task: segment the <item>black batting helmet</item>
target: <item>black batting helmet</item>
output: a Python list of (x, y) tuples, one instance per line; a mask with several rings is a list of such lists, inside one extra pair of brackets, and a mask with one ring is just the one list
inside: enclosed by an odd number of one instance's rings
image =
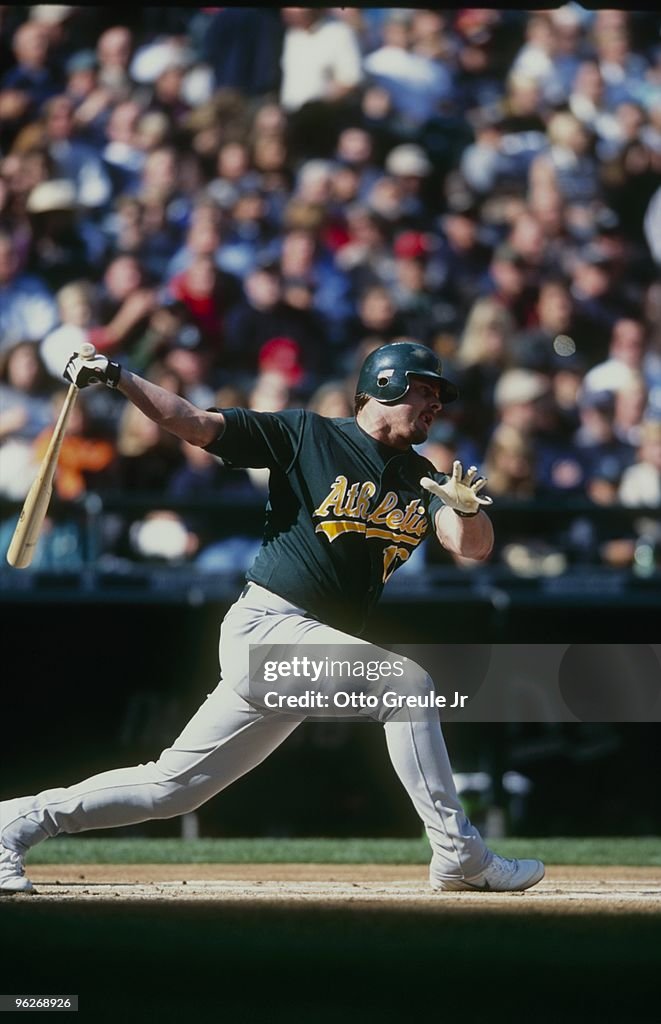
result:
[(440, 385), (440, 399), (443, 404), (448, 404), (458, 398), (458, 390), (454, 384), (442, 376), (442, 365), (440, 360), (430, 348), (417, 342), (403, 340), (384, 345), (372, 352), (365, 360), (361, 368), (355, 394), (366, 394), (385, 404), (394, 403), (406, 395), (410, 386), (410, 375), (425, 377), (438, 381)]

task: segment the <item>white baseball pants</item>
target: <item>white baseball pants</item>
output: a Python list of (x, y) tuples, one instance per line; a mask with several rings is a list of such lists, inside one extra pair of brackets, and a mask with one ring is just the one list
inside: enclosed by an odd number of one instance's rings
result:
[[(156, 762), (101, 773), (70, 787), (46, 790), (36, 795), (4, 802), (0, 807), (0, 839), (7, 848), (22, 855), (46, 837), (133, 824), (152, 819), (173, 817), (193, 810), (263, 761), (302, 721), (276, 711), (258, 711), (241, 697), (248, 675), (249, 644), (300, 644), (341, 645), (366, 643), (307, 617), (304, 611), (254, 584), (248, 584), (223, 621), (220, 638), (221, 681), (170, 747), (164, 750)], [(416, 712), (416, 720), (400, 716), (384, 725), (388, 751), (393, 765), (425, 827), (432, 849), (431, 882), (444, 878), (470, 877), (482, 871), (492, 856), (482, 838), (464, 814), (456, 790), (436, 708)], [(420, 686), (426, 691), (433, 684), (420, 667)]]

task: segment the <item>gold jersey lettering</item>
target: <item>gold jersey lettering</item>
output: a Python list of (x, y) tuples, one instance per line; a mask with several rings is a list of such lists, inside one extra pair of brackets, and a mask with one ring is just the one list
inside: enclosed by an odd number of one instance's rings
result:
[(345, 500), (347, 485), (347, 477), (341, 475), (336, 478), (329, 493), (312, 515), (326, 517), (332, 509), (337, 515), (341, 515), (341, 510)]
[(374, 511), (368, 517), (368, 522), (379, 524), (386, 524), (388, 515), (396, 508), (398, 501), (398, 496), (394, 491), (389, 491)]
[(357, 514), (354, 506), (358, 493), (360, 485), (359, 483), (353, 483), (350, 487), (346, 497), (346, 502), (343, 508), (337, 512), (341, 515), (346, 515), (352, 518), (356, 518)]
[(363, 520), (367, 520), (369, 512), (369, 502), (376, 492), (376, 485), (371, 481), (365, 481), (362, 485), (356, 506), (355, 513), (356, 518)]

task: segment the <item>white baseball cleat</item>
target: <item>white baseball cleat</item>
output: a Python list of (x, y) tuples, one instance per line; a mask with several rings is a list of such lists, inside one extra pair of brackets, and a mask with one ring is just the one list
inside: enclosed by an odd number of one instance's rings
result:
[(19, 893), (30, 893), (34, 891), (32, 884), (26, 876), (22, 857), (0, 843), (0, 895), (7, 895)]
[(517, 860), (504, 858), (495, 854), (488, 866), (480, 874), (464, 879), (445, 878), (432, 883), (432, 889), (439, 891), (478, 891), (495, 892), (518, 891), (524, 890), (538, 883), (544, 877), (545, 871), (544, 865), (541, 861), (534, 859)]

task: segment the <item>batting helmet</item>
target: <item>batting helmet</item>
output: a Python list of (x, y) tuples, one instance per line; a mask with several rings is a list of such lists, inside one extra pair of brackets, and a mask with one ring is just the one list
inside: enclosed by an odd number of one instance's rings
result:
[(385, 404), (394, 403), (406, 395), (410, 386), (410, 375), (426, 377), (438, 381), (440, 385), (440, 400), (444, 404), (454, 401), (458, 396), (458, 390), (455, 385), (442, 376), (442, 364), (434, 352), (426, 346), (416, 342), (398, 341), (380, 347), (372, 352), (365, 360), (361, 368), (357, 384), (356, 394), (366, 394)]

